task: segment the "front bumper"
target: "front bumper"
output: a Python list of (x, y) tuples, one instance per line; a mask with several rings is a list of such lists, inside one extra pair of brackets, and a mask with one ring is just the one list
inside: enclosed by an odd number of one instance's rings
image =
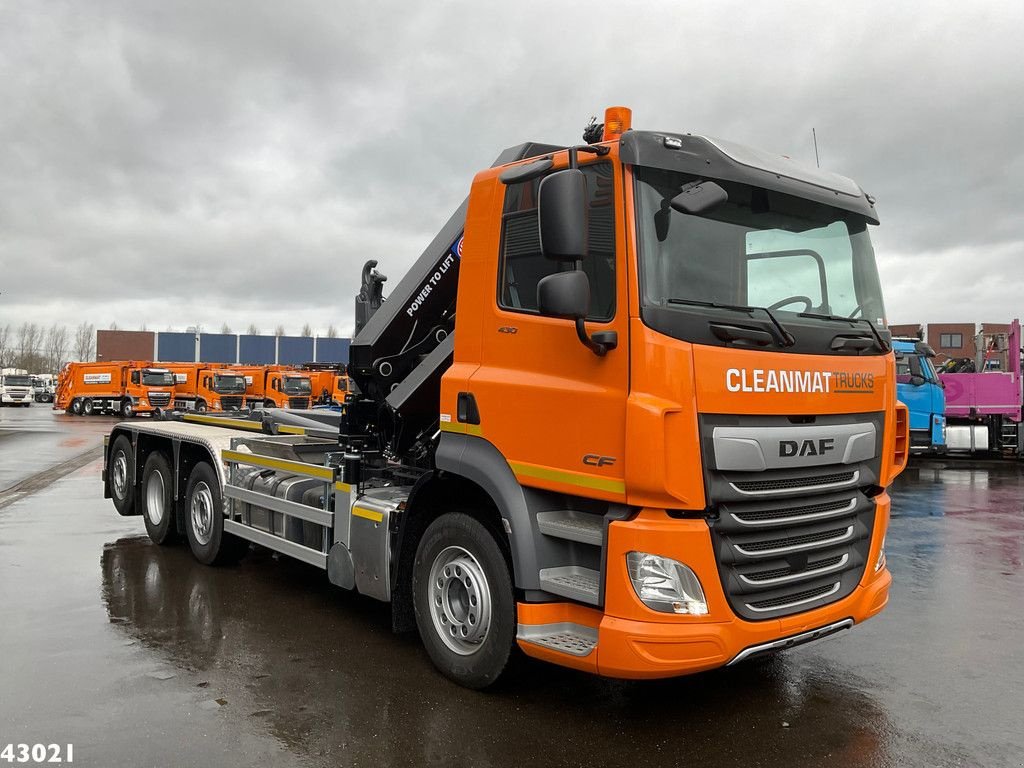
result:
[[(787, 640), (783, 647), (815, 639), (816, 632), (840, 623), (857, 624), (881, 612), (887, 603), (891, 577), (887, 569), (873, 570), (889, 520), (889, 496), (884, 493), (875, 498), (877, 508), (868, 561), (863, 575), (855, 590), (845, 598), (810, 611), (762, 621), (743, 621), (730, 608), (721, 582), (708, 526), (704, 520), (673, 520), (662, 510), (644, 509), (636, 518), (609, 525), (604, 611), (573, 606), (559, 614), (555, 607), (520, 605), (520, 622), (568, 621), (597, 630), (597, 645), (589, 655), (574, 658), (527, 642), (519, 643), (528, 655), (612, 677), (627, 678), (659, 678), (688, 674), (725, 666), (749, 650)], [(629, 551), (641, 551), (670, 557), (688, 565), (700, 579), (709, 608), (707, 616), (679, 616), (653, 611), (640, 602), (630, 582), (625, 557)]]

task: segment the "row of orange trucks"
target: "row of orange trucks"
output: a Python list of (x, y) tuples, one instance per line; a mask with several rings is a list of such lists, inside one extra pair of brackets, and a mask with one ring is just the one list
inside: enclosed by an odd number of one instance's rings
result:
[(143, 361), (113, 361), (109, 362), (70, 362), (60, 371), (53, 408), (73, 415), (114, 414), (127, 418), (140, 414), (160, 415), (168, 410), (189, 411), (199, 413), (269, 408), (308, 409), (315, 405), (337, 405), (343, 402), (347, 387), (347, 378), (342, 365), (308, 364), (299, 368), (277, 365), (231, 365), (215, 363), (167, 363)]

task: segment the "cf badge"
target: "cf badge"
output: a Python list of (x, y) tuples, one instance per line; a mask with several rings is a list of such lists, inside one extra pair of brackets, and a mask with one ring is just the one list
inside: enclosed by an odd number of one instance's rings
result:
[(585, 465), (601, 467), (613, 465), (616, 461), (616, 457), (602, 456), (595, 454), (588, 454), (583, 457), (583, 462)]

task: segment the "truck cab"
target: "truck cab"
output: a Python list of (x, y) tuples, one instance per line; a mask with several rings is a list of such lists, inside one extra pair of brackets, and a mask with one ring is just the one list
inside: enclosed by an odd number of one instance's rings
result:
[(266, 384), (264, 392), (264, 407), (271, 407), (297, 409), (307, 409), (311, 407), (313, 391), (310, 376), (306, 373), (287, 369), (285, 370), (269, 370), (266, 374)]
[(201, 413), (209, 411), (230, 411), (243, 409), (247, 384), (245, 375), (240, 371), (221, 364), (193, 363), (170, 363), (166, 365), (175, 377), (175, 387), (174, 404), (176, 409)]
[(34, 397), (34, 389), (32, 377), (25, 373), (2, 373), (0, 377), (0, 405), (20, 405), (26, 407), (30, 406)]
[(917, 339), (897, 338), (892, 341), (896, 360), (897, 397), (909, 410), (910, 447), (912, 452), (944, 452), (946, 444), (945, 389), (932, 362), (936, 355), (932, 347)]

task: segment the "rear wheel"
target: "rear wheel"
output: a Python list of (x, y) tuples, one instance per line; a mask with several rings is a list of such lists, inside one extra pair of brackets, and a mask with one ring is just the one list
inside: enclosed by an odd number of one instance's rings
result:
[(75, 415), (82, 415), (82, 401), (78, 398), (73, 399), (68, 408), (68, 413)]
[(144, 468), (142, 482), (142, 496), (144, 521), (147, 532), (153, 542), (159, 545), (172, 544), (178, 536), (174, 521), (173, 490), (173, 478), (169, 461), (163, 453), (155, 451), (148, 456)]
[(86, 416), (92, 415), (94, 411), (94, 402), (90, 399), (85, 399), (82, 403), (82, 414)]
[(109, 481), (111, 493), (114, 505), (120, 515), (125, 516), (132, 515), (134, 510), (134, 494), (132, 490), (131, 480), (134, 455), (130, 441), (126, 435), (120, 435), (115, 439), (110, 455), (109, 470), (110, 476)]
[(421, 638), (432, 661), (443, 674), (461, 685), (476, 689), (485, 688), (496, 681), (508, 663), (514, 643), (516, 624), (514, 598), (510, 572), (504, 555), (495, 538), (483, 524), (467, 514), (451, 513), (440, 517), (427, 528), (417, 549), (413, 575), (413, 590), (416, 620)]
[(192, 552), (198, 561), (207, 565), (224, 565), (237, 563), (249, 549), (249, 542), (224, 531), (224, 514), (219, 481), (212, 467), (207, 462), (200, 462), (193, 469), (190, 475), (186, 492), (186, 532)]

